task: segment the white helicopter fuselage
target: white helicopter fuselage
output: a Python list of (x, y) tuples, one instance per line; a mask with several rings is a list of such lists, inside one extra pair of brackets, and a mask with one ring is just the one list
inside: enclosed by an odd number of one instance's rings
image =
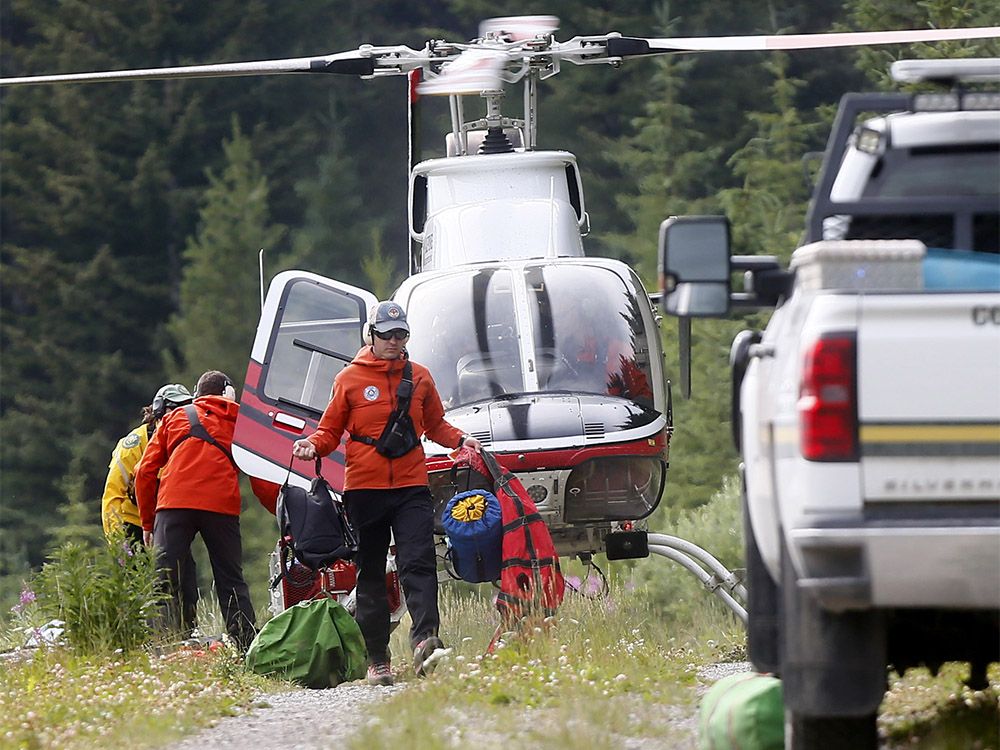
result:
[[(429, 367), (439, 386), (450, 421), (494, 450), (524, 480), (564, 554), (600, 548), (600, 536), (615, 522), (644, 517), (657, 506), (664, 483), (672, 425), (656, 316), (640, 280), (626, 265), (616, 260), (585, 258), (582, 237), (590, 228), (576, 156), (566, 151), (517, 151), (431, 159), (416, 165), (411, 174), (409, 196), (410, 236), (421, 244), (420, 272), (406, 279), (392, 297), (409, 311), (413, 358)], [(432, 487), (439, 503), (451, 495), (448, 449), (426, 444)]]

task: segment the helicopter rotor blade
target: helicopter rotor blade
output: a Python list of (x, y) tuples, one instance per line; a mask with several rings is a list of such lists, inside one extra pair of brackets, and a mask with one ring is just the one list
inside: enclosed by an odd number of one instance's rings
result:
[(477, 94), (483, 91), (501, 89), (503, 85), (502, 72), (508, 61), (508, 54), (501, 50), (482, 48), (484, 49), (467, 49), (445, 66), (437, 77), (421, 82), (416, 91), (422, 95), (444, 95)]
[(548, 15), (527, 15), (525, 16), (497, 17), (484, 20), (480, 25), (479, 34), (481, 38), (492, 36), (516, 42), (535, 38), (541, 35), (550, 35), (559, 28), (559, 17)]
[(365, 45), (356, 50), (321, 56), (245, 62), (68, 74), (0, 78), (0, 86), (11, 86), (31, 84), (74, 83), (192, 78), (229, 77), (260, 75), (317, 73), (362, 76), (371, 76), (380, 73), (399, 74), (423, 65), (427, 58), (426, 52), (413, 50), (407, 47), (375, 47)]
[(716, 37), (668, 38), (609, 37), (607, 44), (607, 57), (628, 57), (642, 55), (669, 54), (678, 52), (819, 49), (840, 47), (923, 42), (996, 38), (1000, 37), (1000, 27), (980, 27), (974, 28), (939, 29), (803, 34)]

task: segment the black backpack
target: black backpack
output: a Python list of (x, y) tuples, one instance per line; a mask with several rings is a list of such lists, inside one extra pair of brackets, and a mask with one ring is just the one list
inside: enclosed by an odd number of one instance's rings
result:
[(282, 545), (281, 573), (272, 584), (273, 587), (288, 571), (287, 551), (290, 550), (301, 564), (314, 571), (329, 565), (338, 560), (351, 560), (357, 552), (358, 545), (357, 538), (342, 502), (320, 473), (321, 460), (316, 458), (316, 475), (308, 489), (289, 484), (287, 477), (278, 494), (276, 513), (280, 532), (286, 544)]

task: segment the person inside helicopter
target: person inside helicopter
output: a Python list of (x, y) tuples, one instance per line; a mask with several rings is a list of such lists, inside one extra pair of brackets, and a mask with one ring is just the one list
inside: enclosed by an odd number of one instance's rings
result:
[(628, 322), (633, 318), (621, 300), (627, 299), (614, 288), (605, 289), (604, 278), (590, 278), (587, 285), (569, 285), (570, 277), (561, 278), (550, 268), (544, 271), (545, 283), (534, 284), (537, 319), (536, 340), (542, 344), (536, 351), (539, 367), (539, 381), (545, 390), (570, 390), (619, 396), (652, 406), (653, 396), (648, 375), (637, 359), (637, 342), (644, 334)]

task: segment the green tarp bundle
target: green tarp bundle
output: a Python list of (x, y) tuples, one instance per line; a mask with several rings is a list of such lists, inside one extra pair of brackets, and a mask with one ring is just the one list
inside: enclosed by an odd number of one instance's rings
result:
[(365, 676), (367, 661), (366, 649), (360, 629), (353, 617), (332, 597), (302, 602), (286, 609), (264, 625), (252, 643), (246, 655), (246, 666), (255, 673), (287, 679), (305, 687), (320, 689), (335, 686), (342, 682), (359, 679)]
[(728, 676), (718, 681), (708, 690), (702, 700), (699, 721), (699, 750), (784, 750), (784, 718), (782, 685), (779, 679), (771, 675), (752, 673), (742, 673)]

